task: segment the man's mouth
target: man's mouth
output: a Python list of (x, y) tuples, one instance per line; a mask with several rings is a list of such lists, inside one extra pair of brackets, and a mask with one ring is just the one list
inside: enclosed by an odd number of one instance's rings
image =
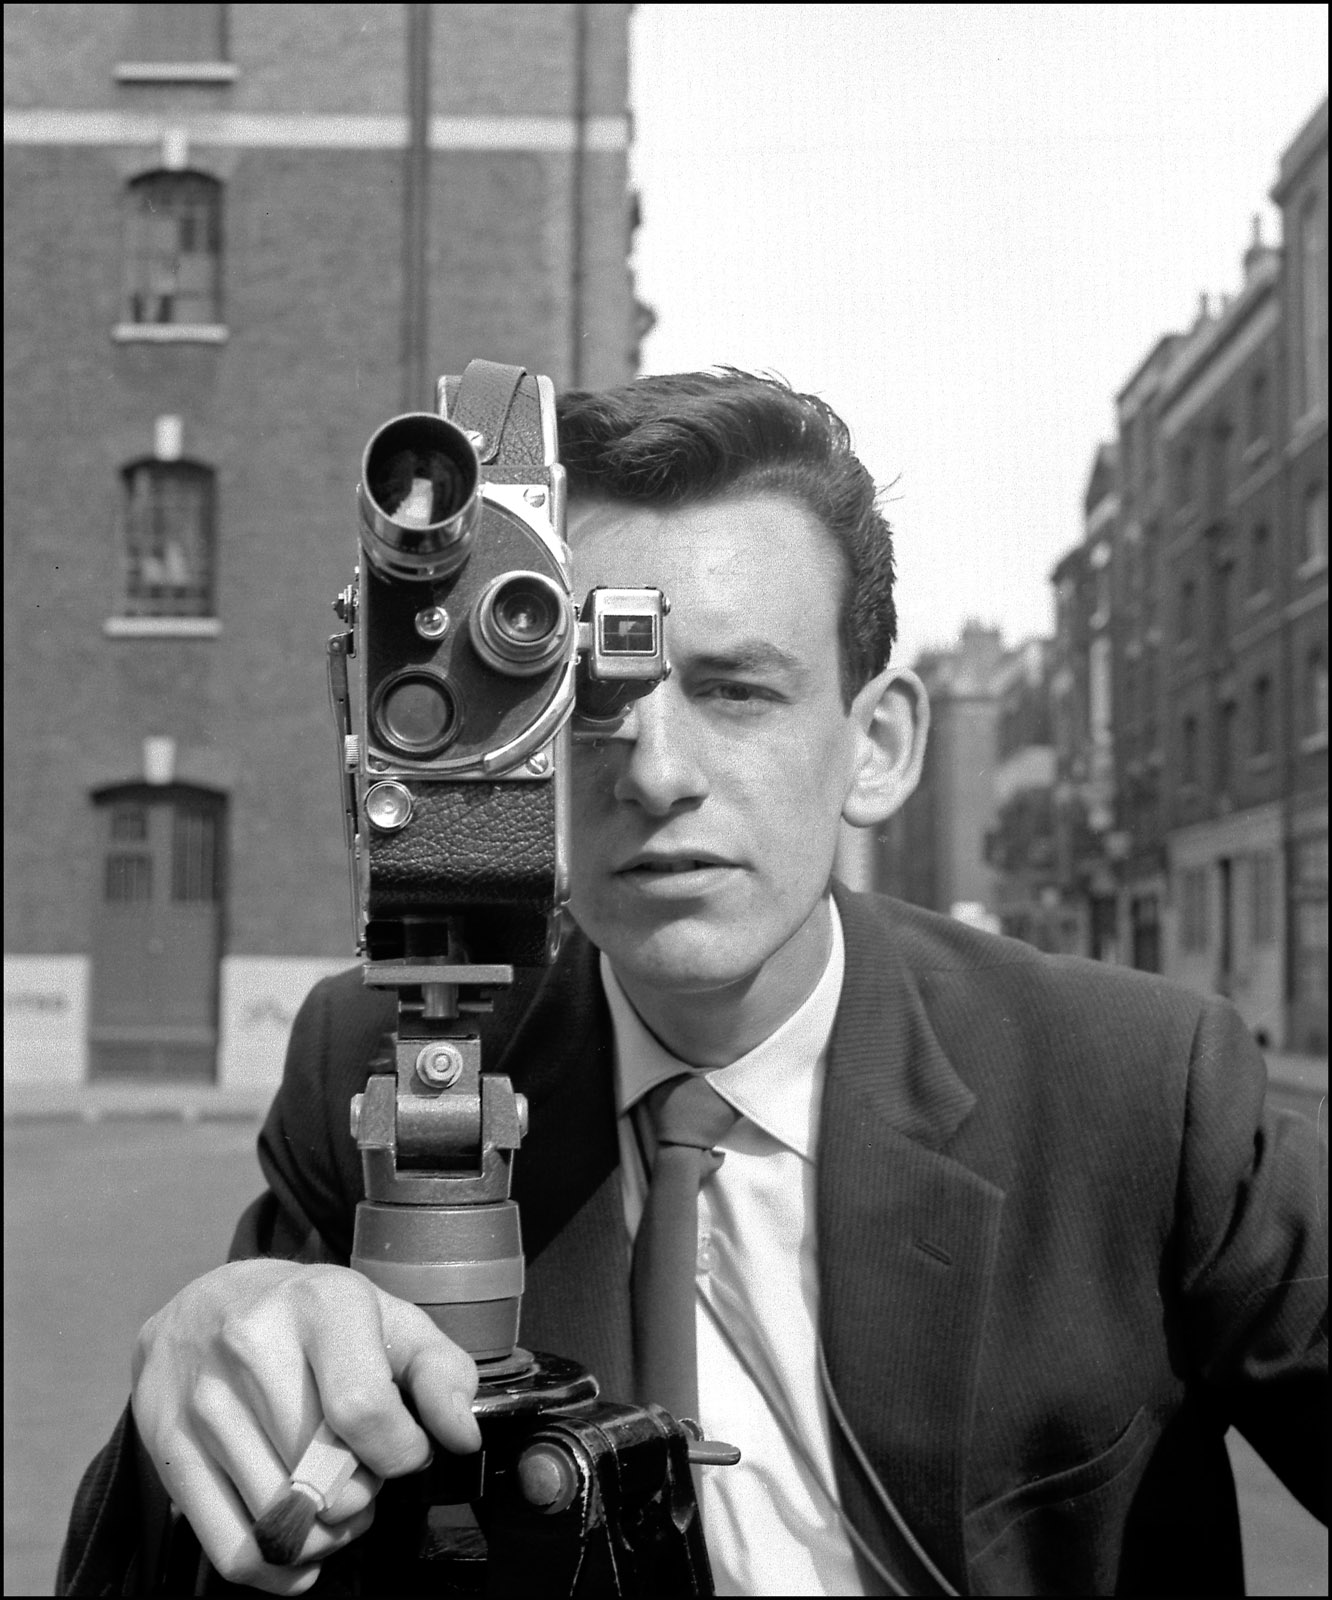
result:
[(713, 854), (663, 853), (643, 852), (631, 858), (614, 871), (616, 876), (642, 882), (661, 881), (693, 874), (733, 868), (737, 863)]

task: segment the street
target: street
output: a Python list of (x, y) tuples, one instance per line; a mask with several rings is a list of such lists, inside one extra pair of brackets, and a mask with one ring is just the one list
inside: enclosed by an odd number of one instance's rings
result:
[[(181, 1284), (223, 1261), (235, 1217), (260, 1188), (252, 1121), (196, 1123), (142, 1118), (91, 1125), (68, 1120), (14, 1121), (5, 1126), (5, 1595), (50, 1594), (66, 1518), (79, 1475), (111, 1430), (128, 1394), (130, 1351), (136, 1330)], [(1250, 1594), (1326, 1595), (1328, 1578), (1326, 1533), (1284, 1490), (1262, 1463), (1232, 1432), (1231, 1443), (1241, 1493)], [(1322, 1108), (1318, 1095), (1278, 1090), (1282, 1103), (1313, 1116)]]

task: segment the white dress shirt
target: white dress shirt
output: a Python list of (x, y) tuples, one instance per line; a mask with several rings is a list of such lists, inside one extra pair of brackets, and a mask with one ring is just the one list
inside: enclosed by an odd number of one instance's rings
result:
[[(822, 977), (807, 1002), (774, 1033), (730, 1066), (707, 1073), (709, 1082), (742, 1116), (718, 1147), (727, 1153), (720, 1169), (705, 1180), (700, 1190), (697, 1319), (700, 1418), (706, 1437), (737, 1445), (743, 1453), (739, 1465), (697, 1469), (704, 1528), (718, 1595), (861, 1595), (866, 1593), (840, 1516), (825, 1409), (817, 1374), (818, 1299), (814, 1192), (818, 1117), (826, 1054), (842, 986), (845, 947), (836, 908), (832, 907), (832, 951)], [(642, 1098), (657, 1083), (691, 1069), (663, 1047), (639, 1019), (603, 953), (600, 968), (615, 1029), (621, 1170), (629, 1242), (642, 1215), (653, 1142)]]

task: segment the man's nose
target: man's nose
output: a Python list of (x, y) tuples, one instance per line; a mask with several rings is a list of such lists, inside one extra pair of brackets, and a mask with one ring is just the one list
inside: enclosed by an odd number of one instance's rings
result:
[(688, 711), (688, 702), (673, 677), (633, 703), (614, 737), (622, 756), (613, 791), (616, 801), (637, 805), (653, 816), (663, 816), (679, 806), (703, 799), (708, 791), (708, 783)]

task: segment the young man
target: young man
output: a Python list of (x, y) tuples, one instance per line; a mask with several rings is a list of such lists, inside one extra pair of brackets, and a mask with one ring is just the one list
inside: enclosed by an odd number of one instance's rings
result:
[[(842, 423), (820, 401), (743, 373), (653, 378), (560, 405), (577, 584), (658, 584), (671, 598), (670, 675), (611, 736), (575, 750), (572, 912), (579, 928), (549, 973), (527, 973), (510, 1006), (487, 1024), (486, 1061), (529, 1097), (531, 1131), (515, 1166), (529, 1262), (523, 1343), (584, 1359), (613, 1396), (632, 1386), (629, 1256), (654, 1154), (649, 1091), (682, 1071), (702, 1074), (737, 1115), (701, 1193), (696, 1325), (700, 1421), (745, 1451), (741, 1465), (702, 1473), (702, 1510), (720, 1593), (1240, 1593), (1243, 1578), (1224, 1431), (1239, 1426), (1303, 1502), (1324, 1516), (1325, 1250), (1317, 1146), (1309, 1123), (1265, 1116), (1263, 1062), (1231, 1009), (1137, 974), (1051, 957), (904, 905), (831, 886), (839, 826), (879, 824), (908, 798), (918, 775), (927, 715), (920, 684), (888, 662), (894, 631), (890, 537)], [(66, 1593), (122, 1583), (129, 1548), (110, 1526), (132, 1516), (133, 1431), (223, 1575), (277, 1593), (299, 1593), (369, 1523), (379, 1476), (413, 1471), (431, 1448), (474, 1449), (474, 1365), (419, 1313), (346, 1269), (361, 1173), (346, 1114), (393, 1011), (353, 973), (317, 986), (297, 1019), (283, 1084), (259, 1141), (269, 1189), (241, 1225), (233, 1261), (184, 1289), (140, 1334), (132, 1413), (85, 1482), (61, 1570)], [(365, 1463), (310, 1535), (301, 1567), (262, 1563), (251, 1529), (321, 1414)]]

